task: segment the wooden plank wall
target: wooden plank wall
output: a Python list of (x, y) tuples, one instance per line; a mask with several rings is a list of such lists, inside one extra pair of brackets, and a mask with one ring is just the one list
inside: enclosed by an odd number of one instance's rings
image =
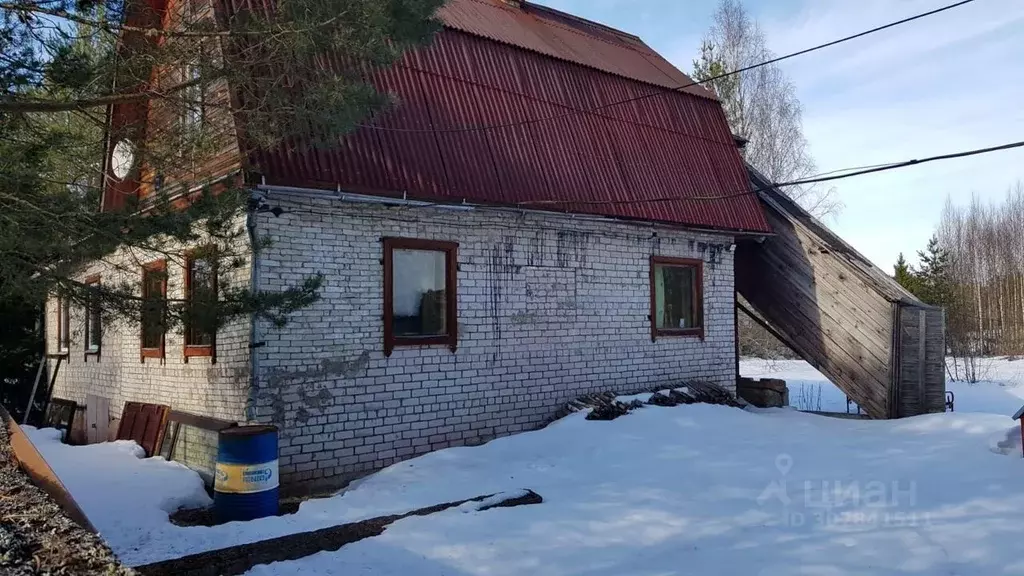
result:
[(761, 242), (742, 243), (737, 250), (737, 291), (768, 321), (796, 347), (795, 351), (830, 379), (873, 418), (889, 417), (889, 395), (892, 379), (893, 310), (891, 302), (875, 287), (867, 283), (848, 261), (836, 254), (809, 229), (781, 210), (765, 204), (766, 212), (775, 235)]
[(904, 305), (900, 306), (899, 402), (898, 417), (904, 417), (945, 411), (944, 314), (941, 309), (921, 306)]

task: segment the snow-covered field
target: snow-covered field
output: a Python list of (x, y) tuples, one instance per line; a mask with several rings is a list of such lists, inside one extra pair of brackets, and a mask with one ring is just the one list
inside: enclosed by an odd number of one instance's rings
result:
[[(978, 374), (981, 381), (973, 384), (947, 380), (946, 389), (954, 393), (956, 412), (978, 412), (1011, 415), (1024, 403), (1024, 360), (1014, 360), (1006, 358), (983, 358), (978, 360)], [(780, 360), (742, 359), (740, 363), (741, 376), (756, 378), (774, 378), (786, 380), (790, 393), (790, 404), (801, 410), (833, 412), (847, 412), (846, 395), (807, 363), (801, 360)], [(857, 412), (856, 404), (851, 403), (849, 411)]]
[[(30, 435), (122, 560), (134, 564), (487, 494), (532, 489), (545, 499), (540, 505), (479, 511), (468, 507), (397, 521), (381, 535), (295, 561), (255, 567), (253, 575), (337, 575), (498, 576), (518, 574), (554, 575), (855, 574), (1024, 574), (1024, 558), (1017, 552), (1024, 535), (1024, 468), (1017, 427), (1009, 417), (1024, 401), (1016, 379), (1024, 364), (1000, 359), (984, 384), (950, 386), (957, 393), (957, 412), (893, 421), (842, 420), (787, 410), (742, 410), (716, 406), (644, 407), (613, 421), (587, 421), (578, 413), (538, 431), (500, 439), (479, 447), (443, 450), (401, 463), (366, 478), (339, 496), (305, 502), (296, 515), (210, 528), (177, 528), (167, 522), (167, 513), (180, 505), (206, 502), (191, 472), (159, 459), (140, 460), (128, 443), (73, 448), (60, 445), (51, 431), (32, 431)], [(845, 412), (845, 397), (805, 364), (743, 361), (744, 375), (769, 376), (821, 387), (823, 400)]]

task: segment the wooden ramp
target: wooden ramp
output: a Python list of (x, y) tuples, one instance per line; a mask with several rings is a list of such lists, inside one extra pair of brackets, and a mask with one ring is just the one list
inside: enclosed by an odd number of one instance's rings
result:
[(944, 311), (922, 303), (876, 266), (751, 169), (751, 180), (757, 189), (768, 189), (758, 193), (775, 235), (761, 241), (741, 242), (736, 251), (736, 284), (739, 306), (832, 381), (873, 418), (895, 418), (945, 410), (944, 346)]

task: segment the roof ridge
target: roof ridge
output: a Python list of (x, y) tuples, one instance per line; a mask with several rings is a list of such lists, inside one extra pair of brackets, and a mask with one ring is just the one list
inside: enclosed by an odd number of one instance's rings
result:
[[(600, 42), (618, 50), (628, 50), (644, 60), (665, 79), (665, 83), (637, 78), (621, 71), (613, 71), (532, 47), (511, 43), (464, 27), (457, 24), (450, 24), (442, 19), (442, 25), (451, 30), (490, 40), (513, 45), (519, 48), (544, 56), (585, 66), (653, 86), (659, 86), (672, 91), (683, 92), (702, 98), (718, 100), (709, 90), (699, 91), (702, 87), (688, 74), (663, 57), (638, 36), (552, 8), (524, 0), (520, 0), (521, 4), (532, 9), (575, 21), (587, 26), (606, 31), (619, 36), (622, 42), (616, 42), (596, 34), (589, 34), (584, 30), (549, 19), (544, 19), (544, 25), (564, 31), (580, 37)], [(514, 7), (498, 0), (463, 0), (512, 14), (523, 13), (529, 16), (529, 12), (519, 11)], [(650, 60), (652, 56), (660, 59), (689, 82), (685, 84), (674, 84), (671, 74), (660, 65)], [(697, 86), (698, 92), (684, 90), (692, 86)]]
[(635, 40), (647, 46), (646, 42), (639, 36), (599, 22), (591, 20), (547, 6), (524, 0), (520, 2), (533, 8), (551, 13), (591, 26)]
[[(547, 12), (574, 20), (587, 25), (608, 31), (638, 42), (653, 54), (653, 49), (640, 37), (614, 28), (545, 6), (521, 0), (522, 4), (534, 9)], [(600, 37), (587, 35), (580, 30), (557, 23), (548, 21), (548, 25), (553, 26), (574, 34), (586, 36), (607, 44), (614, 45), (612, 42)], [(493, 0), (469, 0), (481, 4), (510, 12), (516, 11), (513, 7)], [(641, 51), (632, 46), (626, 46), (631, 50), (640, 53)], [(443, 23), (444, 26), (459, 30), (459, 28)]]

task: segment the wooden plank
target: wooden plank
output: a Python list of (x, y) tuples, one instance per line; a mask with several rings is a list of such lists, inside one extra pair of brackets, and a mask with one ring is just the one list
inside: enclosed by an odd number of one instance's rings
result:
[(184, 425), (199, 428), (205, 430), (217, 432), (230, 427), (237, 426), (236, 422), (174, 410), (172, 410), (167, 419), (173, 422), (178, 422)]
[[(748, 300), (763, 306), (765, 299), (769, 297), (776, 300), (791, 313), (801, 313), (808, 323), (806, 328), (821, 330), (825, 336), (836, 340), (836, 344), (857, 356), (859, 361), (865, 362), (872, 361), (888, 366), (889, 354), (887, 349), (884, 354), (876, 348), (869, 350), (871, 358), (863, 357), (860, 351), (866, 348), (866, 337), (858, 337), (849, 333), (850, 321), (835, 314), (830, 314), (828, 310), (818, 305), (813, 296), (804, 291), (798, 286), (791, 283), (777, 282), (780, 286), (770, 282), (760, 281), (751, 286), (740, 285), (741, 291), (752, 292)], [(772, 277), (779, 279), (781, 272), (772, 270)], [(767, 317), (774, 322), (775, 318)]]
[[(815, 330), (807, 330), (807, 325), (813, 323), (799, 311), (792, 311), (779, 308), (776, 300), (768, 292), (762, 301), (757, 301), (757, 296), (749, 302), (764, 316), (772, 319), (772, 325), (788, 336), (797, 347), (796, 351), (840, 385), (844, 386), (844, 390), (870, 411), (870, 404), (885, 405), (883, 392), (888, 387), (886, 383), (888, 379), (871, 370), (862, 358), (850, 355), (844, 350), (836, 346), (827, 338), (815, 338)], [(818, 336), (825, 335), (819, 331)]]
[(891, 311), (890, 302), (880, 295), (871, 292), (869, 287), (863, 283), (852, 278), (847, 270), (843, 269), (841, 263), (829, 255), (813, 254), (795, 254), (780, 250), (773, 250), (780, 244), (767, 242), (761, 247), (763, 258), (771, 258), (777, 267), (791, 278), (804, 277), (805, 283), (793, 282), (802, 286), (813, 286), (815, 294), (825, 294), (835, 301), (836, 307), (848, 314), (852, 313), (872, 334), (883, 339), (887, 339), (891, 331), (890, 318)]
[(141, 441), (144, 437), (147, 423), (152, 416), (153, 409), (151, 405), (145, 404), (140, 404), (136, 418), (134, 419), (131, 427), (129, 430), (129, 439), (133, 439), (137, 441), (141, 444)]
[(901, 377), (899, 415), (903, 417), (918, 415), (921, 400), (918, 382), (920, 363), (920, 350), (919, 343), (921, 335), (918, 331), (918, 319), (920, 310), (913, 307), (904, 307), (901, 311), (900, 331), (901, 349), (901, 363), (899, 369)]
[[(770, 282), (764, 282), (765, 278), (780, 276), (764, 274), (761, 269), (762, 262), (755, 261), (741, 271), (739, 287), (753, 306), (778, 329), (789, 337), (797, 346), (796, 351), (830, 378), (860, 404), (874, 418), (884, 418), (888, 414), (886, 409), (890, 377), (888, 363), (876, 363), (874, 371), (862, 355), (851, 355), (830, 341), (829, 334), (832, 330), (818, 330), (820, 340), (813, 338), (807, 326), (817, 326), (821, 320), (818, 310), (813, 308), (808, 312), (802, 307), (793, 308), (782, 305), (789, 300), (785, 295), (780, 295), (777, 289), (789, 290), (788, 286), (781, 288)], [(826, 317), (826, 321), (836, 324)]]
[[(902, 376), (900, 373), (900, 367), (902, 364), (902, 355), (901, 330), (895, 329), (892, 332), (891, 358), (889, 363), (890, 369), (890, 388), (888, 392), (888, 403), (887, 418), (899, 418), (899, 410)], [(902, 305), (899, 303), (892, 303), (892, 312), (893, 326), (901, 326)]]
[(64, 435), (63, 439), (64, 443), (72, 444), (71, 434), (75, 423), (75, 415), (79, 406), (75, 401), (57, 398), (53, 398), (49, 401), (43, 421), (43, 426), (57, 429), (63, 431)]
[(747, 306), (741, 301), (737, 299), (736, 304), (736, 308), (742, 311), (752, 320), (767, 331), (774, 337), (791, 349), (795, 350), (797, 348), (791, 340), (784, 334), (773, 328), (769, 322), (759, 313)]
[(131, 431), (135, 423), (135, 421), (140, 415), (141, 407), (138, 403), (132, 402), (126, 402), (123, 409), (116, 436), (117, 440), (128, 439), (132, 437)]
[(945, 411), (945, 335), (944, 312), (940, 309), (925, 309), (926, 327), (925, 342), (926, 346), (925, 401), (925, 411), (929, 413), (941, 413)]
[(4, 408), (0, 405), (0, 419), (7, 428), (12, 452), (19, 465), (39, 488), (43, 490), (60, 505), (63, 510), (71, 519), (90, 532), (96, 533), (96, 530), (70, 493), (21, 428)]
[[(887, 363), (889, 358), (888, 346), (891, 331), (886, 329), (884, 339), (861, 330), (857, 319), (870, 316), (863, 311), (838, 309), (834, 301), (810, 289), (802, 283), (790, 279), (787, 268), (778, 264), (769, 253), (764, 255), (763, 262), (772, 268), (772, 274), (777, 278), (781, 277), (786, 278), (787, 289), (779, 293), (797, 307), (804, 308), (806, 312), (828, 317), (846, 333), (845, 337), (847, 345), (867, 347), (875, 360)], [(886, 317), (891, 313), (887, 308)]]
[(107, 441), (109, 435), (110, 413), (110, 401), (108, 398), (91, 394), (86, 395), (86, 424), (87, 442), (90, 444), (103, 442)]
[(844, 280), (837, 279), (844, 273), (841, 269), (836, 269), (837, 262), (830, 262), (820, 257), (814, 261), (802, 260), (800, 256), (785, 254), (778, 250), (774, 250), (772, 246), (761, 246), (754, 254), (749, 254), (740, 265), (749, 265), (750, 259), (770, 260), (766, 263), (779, 273), (784, 274), (783, 279), (802, 289), (804, 293), (812, 296), (823, 295), (834, 301), (836, 308), (843, 311), (844, 316), (851, 315), (863, 325), (868, 336), (877, 338), (885, 342), (891, 333), (891, 310), (890, 303), (879, 295), (868, 292), (866, 286), (852, 282), (848, 285), (843, 285)]
[(918, 410), (917, 414), (922, 414), (926, 413), (925, 385), (926, 361), (926, 318), (924, 310), (918, 310), (918, 333), (919, 355), (919, 365), (917, 385), (918, 387)]
[(158, 453), (160, 448), (166, 426), (166, 421), (170, 410), (169, 406), (157, 404), (146, 404), (134, 402), (126, 402), (123, 411), (122, 419), (117, 434), (117, 439), (130, 439), (135, 441), (146, 450), (147, 457)]
[(872, 292), (879, 294), (891, 302), (919, 302), (916, 298), (900, 285), (891, 277), (872, 263), (849, 244), (778, 189), (772, 187), (770, 181), (748, 164), (747, 168), (753, 182), (760, 188), (759, 197), (766, 208), (765, 212), (770, 218), (773, 213), (786, 217), (791, 229), (801, 230), (817, 240), (846, 263), (846, 267), (854, 271), (868, 283)]
[[(878, 292), (851, 268), (848, 262), (833, 252), (822, 254), (820, 244), (804, 232), (785, 229), (785, 225), (776, 220), (775, 224), (780, 233), (776, 236), (764, 242), (763, 249), (773, 254), (794, 267), (797, 272), (802, 272), (809, 278), (814, 278), (819, 283), (825, 283), (839, 297), (847, 297), (852, 305), (871, 308), (864, 311), (875, 313), (868, 318), (884, 318), (888, 316), (890, 300), (884, 295)], [(818, 269), (829, 274), (820, 277), (815, 273)], [(865, 300), (859, 296), (871, 296), (871, 300)], [(887, 331), (884, 322), (879, 328)], [(851, 289), (851, 283), (856, 290)]]
[[(777, 319), (772, 324), (785, 333), (796, 346), (796, 351), (826, 375), (860, 405), (874, 418), (885, 418), (887, 379), (881, 381), (875, 372), (861, 361), (832, 344), (829, 339), (815, 340), (805, 326), (808, 320), (798, 318), (799, 314), (782, 313), (771, 304), (767, 304), (760, 310), (764, 316)], [(789, 320), (777, 320), (780, 318), (789, 318)], [(757, 308), (757, 303), (751, 302)]]

